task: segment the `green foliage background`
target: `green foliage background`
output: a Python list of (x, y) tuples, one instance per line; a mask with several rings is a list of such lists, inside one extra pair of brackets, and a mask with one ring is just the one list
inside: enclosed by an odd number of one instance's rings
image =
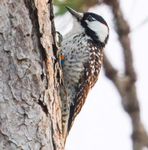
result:
[(64, 14), (67, 10), (66, 11), (65, 6), (68, 6), (76, 10), (77, 11), (84, 11), (82, 12), (86, 11), (91, 7), (97, 4), (98, 4), (98, 0), (54, 0), (54, 5), (58, 7), (58, 13), (57, 11), (56, 15), (60, 15)]

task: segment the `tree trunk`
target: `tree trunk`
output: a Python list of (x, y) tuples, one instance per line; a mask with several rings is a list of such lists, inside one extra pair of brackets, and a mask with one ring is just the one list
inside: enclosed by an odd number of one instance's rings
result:
[(53, 59), (54, 56), (53, 51), (54, 40), (52, 34), (53, 33), (52, 22), (53, 17), (52, 10), (52, 2), (45, 0), (0, 0), (0, 149), (7, 150), (19, 150), (17, 149), (26, 150), (63, 150), (63, 142), (61, 124), (61, 119), (60, 98), (58, 92), (58, 84), (56, 71), (58, 71), (57, 64)]

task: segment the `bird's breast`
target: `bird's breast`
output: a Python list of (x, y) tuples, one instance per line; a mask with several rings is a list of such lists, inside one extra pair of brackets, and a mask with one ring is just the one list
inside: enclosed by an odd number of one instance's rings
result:
[(89, 50), (87, 46), (87, 37), (79, 35), (76, 35), (72, 37), (69, 37), (69, 39), (65, 39), (62, 43), (62, 48), (64, 55), (65, 58), (63, 68), (63, 72), (66, 80), (68, 78), (71, 82), (72, 83), (77, 83), (82, 75), (84, 70), (84, 64), (88, 61), (89, 57)]

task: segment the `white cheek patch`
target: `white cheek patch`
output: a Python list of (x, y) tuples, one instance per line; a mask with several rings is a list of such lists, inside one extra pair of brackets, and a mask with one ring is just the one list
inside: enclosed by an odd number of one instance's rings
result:
[(87, 21), (88, 27), (93, 31), (94, 31), (99, 38), (100, 41), (104, 43), (104, 42), (108, 35), (108, 30), (107, 26), (102, 23), (101, 23), (98, 21), (93, 21), (91, 22)]

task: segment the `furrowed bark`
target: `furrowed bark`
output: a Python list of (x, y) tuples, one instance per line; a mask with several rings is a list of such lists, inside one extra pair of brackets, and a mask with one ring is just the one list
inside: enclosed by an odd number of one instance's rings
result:
[(0, 149), (6, 150), (10, 149), (37, 150), (41, 149), (44, 150), (63, 150), (64, 142), (62, 138), (61, 119), (60, 99), (58, 89), (59, 91), (57, 75), (59, 69), (58, 64), (55, 60), (55, 41), (52, 34), (55, 33), (53, 23), (52, 0), (21, 0), (23, 1), (15, 0), (1, 0), (0, 3)]

